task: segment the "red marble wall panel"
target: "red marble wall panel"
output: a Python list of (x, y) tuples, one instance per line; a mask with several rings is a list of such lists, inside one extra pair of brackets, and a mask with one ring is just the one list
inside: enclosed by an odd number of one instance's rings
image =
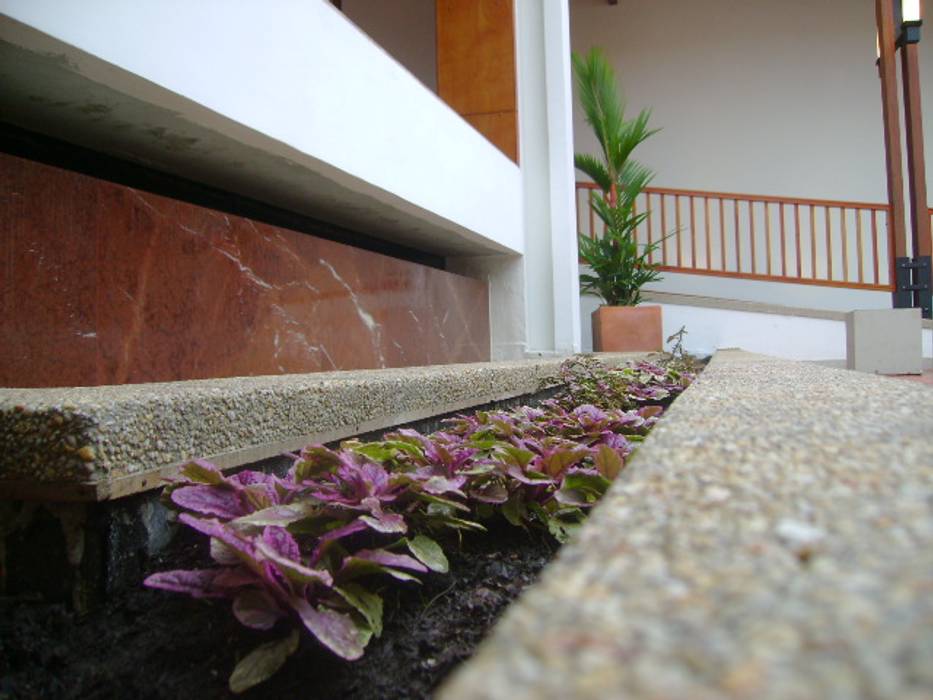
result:
[(5, 154), (0, 154), (0, 337), (0, 386), (20, 387), (96, 385), (478, 361), (489, 359), (488, 296), (483, 282), (163, 197)]

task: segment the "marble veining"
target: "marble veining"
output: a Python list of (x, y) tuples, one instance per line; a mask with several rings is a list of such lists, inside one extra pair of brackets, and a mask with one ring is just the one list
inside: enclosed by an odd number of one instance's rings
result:
[(0, 332), (0, 387), (80, 386), (482, 361), (489, 358), (488, 293), (483, 282), (92, 178), (2, 153), (0, 157), (0, 226), (5, 233), (0, 245)]

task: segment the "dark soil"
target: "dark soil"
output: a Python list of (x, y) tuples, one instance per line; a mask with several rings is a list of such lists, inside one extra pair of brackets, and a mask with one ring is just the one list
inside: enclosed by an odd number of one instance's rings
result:
[[(266, 638), (240, 626), (231, 614), (229, 601), (200, 601), (174, 594), (137, 588), (122, 593), (81, 619), (61, 605), (19, 600), (0, 601), (0, 699), (115, 698), (231, 698), (226, 681), (236, 661)], [(422, 586), (385, 583), (385, 632), (370, 643), (363, 658), (355, 662), (340, 661), (305, 635), (299, 650), (273, 678), (239, 697), (249, 698), (312, 697), (316, 700), (343, 699), (428, 698), (435, 687), (460, 662), (468, 657), (510, 600), (534, 579), (558, 546), (547, 535), (527, 532), (504, 523), (491, 526), (489, 534), (466, 534), (445, 544), (452, 573), (424, 575)], [(151, 570), (197, 566), (206, 561), (203, 543), (190, 540), (178, 542)], [(268, 638), (283, 636), (283, 630), (275, 630)]]

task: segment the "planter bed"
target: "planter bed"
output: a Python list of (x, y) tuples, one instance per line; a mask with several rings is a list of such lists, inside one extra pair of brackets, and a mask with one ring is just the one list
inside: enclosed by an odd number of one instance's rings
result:
[[(582, 375), (570, 375), (570, 394), (545, 412), (528, 409), (512, 417), (478, 414), (435, 436), (398, 433), (377, 444), (350, 443), (336, 453), (318, 447), (301, 452), (285, 479), (252, 471), (225, 477), (208, 465), (192, 463), (164, 498), (190, 527), (152, 565), (151, 587), (227, 598), (207, 603), (154, 590), (129, 589), (110, 596), (102, 605), (81, 618), (59, 605), (22, 599), (5, 601), (0, 632), (0, 697), (225, 697), (230, 667), (266, 641), (296, 640), (297, 650), (275, 676), (245, 693), (245, 697), (293, 696), (312, 690), (315, 698), (427, 697), (448, 672), (471, 652), (503, 607), (534, 579), (558, 546), (553, 537), (563, 540), (621, 467), (634, 442), (651, 427), (660, 408), (626, 413), (584, 405), (611, 394), (642, 405), (667, 404), (684, 384), (642, 369), (611, 386), (585, 366)], [(375, 592), (382, 596), (380, 623), (374, 623), (360, 599)], [(425, 551), (424, 532), (439, 541), (443, 554)], [(392, 580), (410, 569), (422, 584)], [(348, 662), (363, 650), (349, 639), (359, 635), (367, 649), (361, 660)], [(230, 598), (237, 598), (239, 623), (230, 612)], [(206, 536), (210, 534), (219, 550), (208, 552)], [(392, 477), (382, 487), (373, 470)], [(488, 533), (472, 532), (474, 522), (482, 522)], [(465, 515), (449, 507), (460, 499)], [(251, 494), (268, 493), (261, 505)]]
[[(142, 588), (125, 590), (85, 617), (76, 616), (64, 606), (25, 600), (0, 601), (0, 698), (27, 700), (130, 698), (194, 699), (236, 697), (250, 698), (311, 696), (318, 700), (350, 698), (425, 698), (458, 663), (468, 657), (507, 604), (532, 581), (559, 545), (544, 533), (527, 533), (504, 522), (487, 533), (465, 533), (461, 547), (454, 540), (446, 548), (452, 571), (447, 575), (424, 577), (423, 584), (400, 587), (386, 597), (384, 635), (372, 641), (360, 661), (342, 661), (305, 636), (298, 651), (273, 678), (238, 697), (229, 693), (226, 679), (234, 662), (254, 648), (262, 636), (241, 626), (230, 613), (229, 600), (210, 603)], [(205, 543), (188, 535), (155, 561), (149, 573), (179, 566), (200, 566), (208, 564)]]

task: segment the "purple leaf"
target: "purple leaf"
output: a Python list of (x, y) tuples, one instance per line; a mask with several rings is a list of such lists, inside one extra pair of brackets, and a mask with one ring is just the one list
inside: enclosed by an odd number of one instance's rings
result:
[(240, 592), (233, 601), (233, 613), (241, 624), (254, 629), (265, 630), (271, 629), (284, 614), (274, 598), (265, 591), (252, 589)]
[(248, 486), (256, 484), (264, 484), (275, 485), (278, 480), (273, 475), (253, 470), (244, 470), (228, 477), (228, 481), (235, 483), (242, 486)]
[(225, 589), (228, 593), (232, 590), (248, 586), (256, 586), (262, 584), (262, 579), (256, 572), (244, 566), (241, 565), (236, 567), (226, 567), (219, 569), (213, 583), (219, 589)]
[(473, 487), (469, 492), (470, 497), (480, 502), (494, 504), (500, 504), (506, 502), (508, 498), (508, 491), (505, 485), (498, 479), (491, 479), (484, 483)]
[(538, 477), (530, 477), (523, 472), (517, 465), (510, 465), (507, 470), (507, 474), (518, 481), (525, 484), (532, 485), (544, 485), (556, 483), (552, 479), (546, 476)]
[(182, 508), (206, 515), (212, 515), (227, 519), (233, 519), (245, 514), (239, 495), (236, 491), (219, 486), (196, 485), (177, 488), (171, 492), (171, 501)]
[(274, 565), (276, 569), (288, 579), (300, 584), (313, 583), (320, 583), (328, 588), (334, 583), (329, 571), (310, 568), (297, 561), (281, 555), (278, 551), (261, 540), (256, 543), (257, 552)]
[(361, 550), (355, 553), (354, 558), (372, 562), (383, 566), (413, 570), (422, 573), (429, 571), (422, 563), (407, 555), (399, 554), (395, 554), (381, 549), (379, 550)]
[(397, 533), (404, 534), (407, 530), (407, 526), (404, 518), (401, 514), (387, 513), (381, 513), (377, 516), (369, 515), (363, 515), (359, 519), (375, 531), (383, 533)]
[(305, 626), (315, 638), (334, 653), (347, 660), (356, 660), (362, 656), (365, 644), (365, 636), (353, 621), (350, 616), (326, 609), (316, 609), (306, 599), (294, 597), (290, 602)]
[(355, 519), (347, 524), (322, 534), (318, 539), (318, 543), (311, 555), (310, 560), (311, 567), (316, 565), (331, 542), (335, 541), (343, 537), (368, 529), (368, 525), (359, 519)]
[(196, 518), (186, 513), (182, 513), (178, 516), (180, 521), (198, 532), (216, 538), (233, 549), (251, 559), (254, 559), (254, 548), (229, 527), (214, 519), (204, 519)]
[(463, 496), (459, 489), (466, 483), (466, 477), (458, 476), (452, 478), (448, 478), (441, 476), (432, 476), (424, 482), (422, 487), (425, 492), (435, 495), (441, 495), (452, 492)]
[(215, 569), (203, 569), (201, 570), (177, 570), (162, 572), (151, 575), (144, 580), (144, 585), (150, 588), (159, 589), (188, 594), (195, 598), (214, 597), (221, 597), (225, 594), (214, 587), (214, 582), (220, 570)]
[(271, 526), (265, 528), (262, 535), (262, 542), (269, 547), (279, 555), (287, 559), (296, 561), (300, 560), (300, 552), (298, 544), (292, 535), (284, 528)]
[(241, 562), (241, 558), (233, 548), (212, 536), (209, 541), (210, 543), (210, 555), (213, 560), (219, 564), (227, 566), (237, 565)]

